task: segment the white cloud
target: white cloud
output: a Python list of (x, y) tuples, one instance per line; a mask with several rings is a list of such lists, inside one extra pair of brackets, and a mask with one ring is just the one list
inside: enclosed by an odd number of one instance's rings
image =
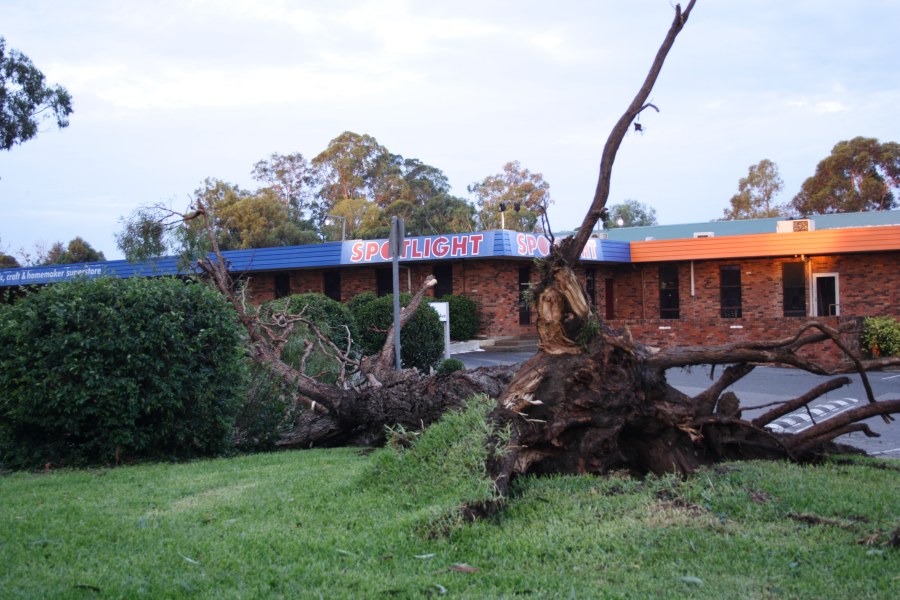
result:
[(814, 110), (819, 113), (829, 113), (844, 112), (850, 110), (846, 105), (839, 101), (822, 101), (816, 103), (814, 106)]

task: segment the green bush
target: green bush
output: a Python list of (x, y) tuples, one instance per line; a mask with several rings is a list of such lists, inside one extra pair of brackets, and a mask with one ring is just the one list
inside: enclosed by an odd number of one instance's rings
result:
[[(413, 367), (426, 372), (438, 362), (444, 353), (443, 327), (436, 312), (423, 304), (401, 330), (401, 364), (408, 369)], [(388, 295), (365, 302), (356, 302), (356, 319), (360, 329), (359, 348), (364, 355), (370, 355), (379, 351), (385, 342), (387, 331), (393, 322), (393, 296)], [(406, 307), (412, 298), (409, 294), (401, 294), (400, 305)]]
[(869, 317), (864, 318), (861, 342), (864, 350), (874, 357), (900, 355), (900, 322), (889, 316)]
[(377, 299), (378, 297), (376, 293), (371, 291), (365, 291), (354, 296), (346, 305), (355, 318), (356, 318), (361, 307)]
[(43, 288), (0, 310), (0, 458), (7, 467), (31, 467), (50, 463), (67, 465), (109, 463), (116, 459), (155, 458), (182, 458), (217, 453), (228, 448), (233, 420), (240, 405), (244, 374), (241, 331), (233, 313), (218, 294), (204, 286), (179, 280), (134, 278), (71, 281)]
[(480, 327), (480, 318), (475, 301), (464, 295), (447, 295), (440, 298), (439, 301), (449, 303), (450, 323), (450, 333), (451, 339), (459, 341), (469, 340), (475, 337)]
[(236, 416), (232, 442), (239, 451), (260, 451), (274, 449), (282, 431), (292, 423), (290, 392), (288, 385), (282, 377), (266, 366), (248, 359), (248, 375), (242, 404)]
[(465, 366), (463, 362), (457, 359), (450, 358), (442, 361), (437, 370), (438, 375), (445, 375), (456, 371), (465, 370)]

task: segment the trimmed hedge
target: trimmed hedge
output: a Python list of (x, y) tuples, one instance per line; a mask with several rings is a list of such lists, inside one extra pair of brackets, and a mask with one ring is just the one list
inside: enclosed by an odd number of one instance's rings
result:
[[(443, 357), (443, 327), (436, 312), (423, 303), (401, 331), (401, 365), (407, 368), (415, 368), (427, 373)], [(356, 311), (354, 315), (360, 328), (359, 347), (363, 355), (370, 355), (379, 351), (385, 342), (387, 331), (393, 322), (393, 295), (389, 295), (367, 301), (353, 299), (350, 304)], [(411, 294), (401, 294), (400, 303), (404, 308), (411, 300)]]
[(48, 286), (0, 309), (0, 459), (6, 467), (23, 468), (52, 463), (56, 465), (102, 464), (139, 458), (184, 458), (218, 453), (229, 448), (232, 425), (245, 386), (241, 331), (232, 311), (218, 294), (204, 286), (175, 279), (132, 278), (72, 281)]

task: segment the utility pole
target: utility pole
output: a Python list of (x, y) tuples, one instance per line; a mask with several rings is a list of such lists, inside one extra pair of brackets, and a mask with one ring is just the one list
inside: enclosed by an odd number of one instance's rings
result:
[(394, 334), (395, 363), (397, 371), (401, 370), (400, 314), (399, 268), (399, 259), (403, 249), (405, 233), (404, 220), (400, 217), (392, 216), (389, 243), (392, 260), (393, 306)]

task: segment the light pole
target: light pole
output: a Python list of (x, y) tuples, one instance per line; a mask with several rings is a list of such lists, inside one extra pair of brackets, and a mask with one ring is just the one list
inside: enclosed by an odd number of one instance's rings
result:
[(335, 215), (326, 215), (325, 224), (330, 226), (335, 224), (335, 220), (340, 220), (342, 225), (341, 228), (341, 242), (345, 241), (346, 235), (346, 217)]

